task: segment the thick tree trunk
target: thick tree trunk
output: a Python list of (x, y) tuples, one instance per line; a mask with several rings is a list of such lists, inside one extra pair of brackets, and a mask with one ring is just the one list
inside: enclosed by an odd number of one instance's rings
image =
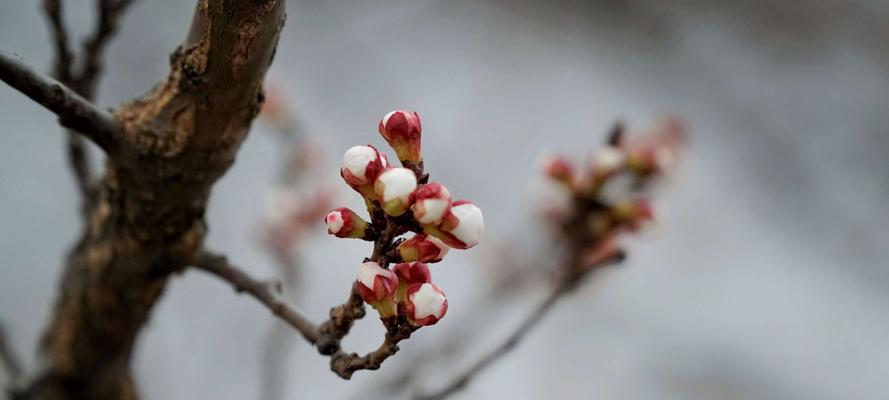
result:
[(261, 104), (263, 78), (272, 60), (284, 19), (284, 0), (199, 0), (188, 38), (171, 57), (171, 72), (167, 80), (145, 96), (123, 106), (116, 115), (125, 128), (125, 139), (108, 150), (109, 159), (99, 199), (91, 212), (83, 237), (69, 256), (59, 289), (60, 295), (41, 345), (46, 369), (18, 397), (32, 399), (134, 399), (138, 396), (128, 369), (135, 342), (170, 275), (185, 268), (201, 248), (206, 229), (204, 215), (211, 188), (233, 163), (235, 154)]

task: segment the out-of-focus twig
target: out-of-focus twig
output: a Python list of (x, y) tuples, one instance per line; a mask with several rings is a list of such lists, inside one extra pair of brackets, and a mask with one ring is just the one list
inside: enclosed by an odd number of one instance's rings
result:
[[(123, 13), (135, 0), (96, 0), (98, 14), (94, 31), (83, 44), (82, 59), (82, 67), (78, 70), (74, 69), (75, 57), (69, 46), (69, 35), (63, 20), (63, 9), (61, 0), (43, 0), (43, 9), (49, 23), (55, 55), (53, 70), (53, 77), (71, 88), (87, 100), (94, 100), (94, 94), (102, 68), (102, 51), (114, 34)], [(67, 133), (67, 148), (68, 160), (83, 201), (84, 216), (96, 200), (97, 189), (87, 151), (85, 139), (70, 129)]]
[[(625, 233), (636, 231), (655, 220), (654, 208), (647, 196), (647, 188), (654, 179), (666, 173), (673, 165), (676, 151), (683, 138), (683, 126), (677, 118), (664, 119), (653, 134), (632, 140), (625, 137), (623, 125), (619, 124), (610, 132), (606, 146), (594, 155), (585, 174), (577, 174), (572, 164), (564, 157), (552, 157), (544, 164), (547, 175), (565, 188), (571, 197), (571, 205), (565, 211), (549, 214), (559, 233), (559, 241), (565, 245), (564, 263), (559, 269), (556, 283), (542, 302), (529, 312), (521, 324), (503, 341), (485, 353), (441, 388), (426, 394), (414, 394), (414, 400), (441, 400), (464, 388), (468, 382), (510, 351), (550, 311), (557, 300), (569, 293), (590, 274), (604, 266), (624, 259), (625, 252), (617, 240)], [(631, 178), (632, 185), (621, 185), (618, 176)]]
[(0, 363), (6, 370), (10, 378), (10, 384), (13, 385), (18, 381), (22, 374), (23, 370), (22, 363), (10, 346), (4, 327), (0, 324)]
[[(417, 394), (413, 395), (413, 400), (441, 400), (455, 393), (465, 387), (469, 381), (498, 360), (510, 352), (542, 319), (562, 297), (571, 292), (571, 289), (575, 287), (581, 277), (574, 277), (567, 279), (560, 279), (550, 290), (542, 301), (526, 315), (520, 324), (511, 332), (507, 338), (485, 353), (441, 388), (434, 392), (426, 394)], [(605, 264), (621, 260), (623, 256), (619, 255), (612, 259), (607, 260), (591, 269), (586, 269), (587, 272), (597, 269)]]

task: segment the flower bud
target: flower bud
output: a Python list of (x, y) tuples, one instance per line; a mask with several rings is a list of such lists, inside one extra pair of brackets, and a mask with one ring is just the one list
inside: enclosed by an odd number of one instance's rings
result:
[(395, 315), (397, 310), (395, 305), (394, 298), (398, 285), (398, 279), (395, 273), (385, 268), (382, 268), (377, 262), (370, 262), (362, 263), (358, 272), (357, 287), (362, 299), (373, 307), (379, 312), (381, 317), (385, 317)]
[(424, 225), (424, 232), (437, 237), (449, 246), (460, 249), (467, 249), (477, 245), (480, 241), (484, 233), (484, 221), (482, 212), (477, 206), (465, 200), (461, 200), (453, 203), (451, 210), (438, 227), (428, 225)]
[(398, 167), (393, 167), (382, 172), (377, 179), (374, 186), (375, 192), (382, 205), (383, 209), (388, 215), (395, 216), (402, 215), (410, 206), (417, 187), (417, 180), (414, 172), (406, 168)]
[(431, 273), (429, 270), (428, 265), (422, 262), (404, 262), (396, 265), (393, 269), (395, 273), (399, 278), (396, 299), (399, 304), (407, 302), (407, 290), (411, 285), (431, 282)]
[(341, 238), (359, 238), (363, 239), (367, 237), (368, 231), (369, 223), (363, 219), (353, 211), (347, 208), (337, 208), (326, 215), (325, 219), (328, 229), (328, 233)]
[(365, 146), (355, 146), (347, 150), (343, 157), (341, 169), (341, 175), (346, 182), (352, 187), (358, 189), (359, 187), (372, 184), (382, 171), (383, 171), (390, 165), (385, 155), (379, 152), (372, 146), (367, 145)]
[(443, 291), (437, 286), (431, 283), (423, 283), (421, 284), (414, 284), (407, 289), (407, 298), (406, 309), (407, 317), (410, 323), (416, 326), (423, 326), (432, 325), (438, 322), (446, 313), (448, 306), (447, 300)]
[(425, 185), (416, 192), (413, 208), (413, 212), (414, 216), (420, 224), (439, 224), (447, 213), (450, 211), (451, 203), (451, 196), (447, 188), (441, 184), (436, 182), (432, 182)]
[(551, 178), (569, 187), (573, 187), (575, 174), (574, 167), (568, 159), (559, 155), (553, 155), (544, 159), (543, 166), (545, 173)]
[(422, 234), (418, 234), (403, 242), (397, 247), (397, 251), (402, 261), (406, 262), (417, 261), (428, 263), (440, 262), (449, 250), (449, 247), (442, 241), (434, 237)]
[(590, 160), (590, 167), (592, 175), (597, 179), (600, 179), (611, 175), (622, 167), (627, 161), (627, 155), (621, 150), (612, 146), (605, 146), (595, 151)]
[(659, 213), (655, 204), (651, 201), (647, 199), (639, 199), (641, 200), (628, 201), (615, 204), (612, 208), (612, 215), (619, 221), (629, 223), (631, 229), (639, 229), (644, 227), (648, 224), (654, 223), (658, 219)]
[(412, 284), (423, 283), (427, 283), (431, 282), (431, 274), (427, 264), (420, 262), (406, 262), (397, 264), (394, 268), (394, 272), (399, 277), (399, 283)]
[(421, 159), (421, 127), (419, 115), (417, 113), (403, 110), (396, 110), (385, 115), (381, 120), (379, 124), (379, 132), (395, 151), (399, 159), (406, 164), (417, 164)]

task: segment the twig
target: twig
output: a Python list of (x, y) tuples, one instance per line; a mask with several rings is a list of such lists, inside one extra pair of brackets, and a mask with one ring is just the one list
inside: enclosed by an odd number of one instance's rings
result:
[[(273, 321), (264, 343), (261, 367), (262, 371), (262, 383), (259, 400), (275, 400), (285, 398), (284, 383), (288, 381), (287, 358), (292, 348), (292, 335), (289, 327), (278, 321)], [(296, 256), (285, 251), (272, 250), (268, 252), (274, 257), (282, 278), (285, 294), (289, 291), (298, 293), (297, 285), (299, 285), (300, 264)], [(295, 301), (291, 295), (289, 301)]]
[(63, 21), (63, 17), (62, 4), (60, 0), (43, 0), (43, 10), (48, 20), (53, 41), (55, 56), (53, 71), (53, 76), (57, 79), (67, 84), (72, 82), (71, 66), (74, 58), (71, 50), (68, 44), (68, 33)]
[(98, 14), (95, 31), (83, 44), (83, 66), (77, 77), (78, 83), (78, 90), (84, 97), (92, 99), (98, 77), (101, 73), (103, 68), (102, 59), (102, 52), (105, 46), (114, 35), (117, 29), (122, 14), (136, 0), (98, 0)]
[(575, 253), (569, 256), (571, 268), (566, 269), (563, 276), (558, 279), (542, 302), (535, 307), (505, 340), (479, 358), (442, 388), (429, 394), (420, 394), (412, 396), (414, 400), (442, 400), (464, 388), (469, 382), (474, 377), (515, 348), (520, 341), (531, 331), (552, 308), (560, 298), (569, 293), (591, 273), (607, 265), (624, 261), (625, 255), (622, 251), (601, 260), (594, 265), (584, 265), (579, 262), (579, 253)]
[(19, 358), (17, 356), (12, 350), (10, 345), (9, 345), (5, 330), (1, 324), (0, 327), (0, 364), (2, 364), (7, 371), (10, 377), (10, 382), (14, 384), (18, 380), (22, 373), (23, 368)]
[(429, 394), (413, 396), (415, 400), (441, 400), (464, 388), (471, 379), (493, 363), (510, 352), (532, 329), (562, 296), (570, 291), (571, 286), (567, 280), (560, 280), (559, 284), (554, 285), (543, 301), (527, 315), (523, 321), (506, 339), (477, 360), (442, 388)]
[[(115, 32), (121, 14), (134, 0), (97, 0), (98, 14), (95, 31), (83, 46), (83, 67), (81, 71), (73, 71), (74, 57), (68, 45), (68, 34), (63, 22), (61, 0), (43, 0), (44, 12), (48, 19), (56, 55), (53, 71), (54, 78), (67, 85), (88, 100), (93, 100), (98, 77), (102, 69), (101, 57), (103, 48)], [(95, 202), (97, 192), (84, 138), (69, 129), (67, 137), (67, 147), (68, 159), (78, 188), (84, 203), (82, 208), (85, 214)]]
[(287, 303), (276, 289), (267, 283), (256, 280), (229, 263), (225, 257), (220, 255), (204, 252), (197, 257), (194, 266), (205, 271), (213, 274), (229, 283), (239, 292), (247, 293), (266, 306), (278, 317), (293, 327), (308, 341), (313, 344), (317, 342), (319, 338), (318, 327), (305, 316), (302, 311)]
[(72, 89), (53, 79), (36, 72), (17, 57), (7, 52), (0, 50), (0, 79), (58, 116), (60, 124), (76, 131), (93, 141), (108, 153), (114, 153), (118, 138), (122, 136), (123, 128), (117, 119), (110, 113), (100, 109), (76, 93)]
[[(340, 340), (349, 333), (355, 319), (361, 319), (365, 314), (364, 302), (357, 290), (357, 283), (354, 283), (349, 298), (345, 303), (331, 309), (329, 320), (322, 324), (319, 329), (321, 336), (317, 345), (319, 353), (331, 356), (331, 370), (344, 379), (350, 379), (354, 372), (361, 370), (377, 370), (385, 360), (393, 355), (399, 350), (398, 343), (410, 337), (411, 333), (416, 329), (408, 324), (404, 316), (391, 317), (382, 320), (387, 330), (383, 343), (375, 350), (363, 356), (353, 353), (346, 353), (340, 347)], [(394, 240), (402, 226), (395, 220), (387, 217), (381, 213), (371, 215), (377, 231), (373, 234), (375, 241), (373, 253), (369, 259), (379, 263), (383, 267), (388, 266), (387, 255), (393, 247)]]

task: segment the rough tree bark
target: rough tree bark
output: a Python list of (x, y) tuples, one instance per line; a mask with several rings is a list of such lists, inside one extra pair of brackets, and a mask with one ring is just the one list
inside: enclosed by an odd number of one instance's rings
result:
[(28, 399), (135, 399), (138, 395), (128, 368), (135, 341), (171, 275), (188, 266), (201, 249), (206, 229), (204, 216), (212, 186), (229, 168), (262, 102), (262, 81), (272, 60), (285, 17), (283, 0), (199, 0), (187, 39), (171, 56), (171, 71), (167, 79), (143, 97), (125, 104), (115, 114), (123, 130), (105, 150), (109, 156), (98, 199), (91, 209), (82, 237), (67, 258), (55, 309), (41, 343), (45, 369), (18, 397)]

